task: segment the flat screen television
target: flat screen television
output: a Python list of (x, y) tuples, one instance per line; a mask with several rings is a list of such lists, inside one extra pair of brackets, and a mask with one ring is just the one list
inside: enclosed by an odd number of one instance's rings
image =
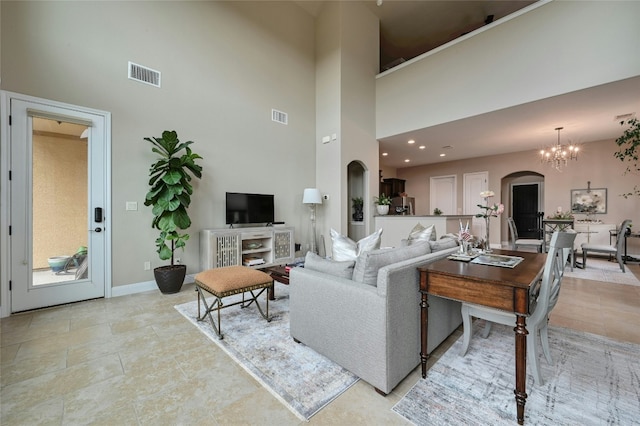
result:
[(270, 194), (254, 194), (226, 192), (226, 223), (231, 225), (236, 224), (260, 224), (262, 223), (269, 224), (274, 222), (274, 195)]

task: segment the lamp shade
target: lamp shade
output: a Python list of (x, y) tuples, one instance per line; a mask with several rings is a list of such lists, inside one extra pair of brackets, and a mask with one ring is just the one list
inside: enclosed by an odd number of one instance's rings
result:
[(304, 188), (303, 200), (303, 204), (322, 204), (322, 199), (320, 191), (316, 188), (306, 188), (305, 190)]

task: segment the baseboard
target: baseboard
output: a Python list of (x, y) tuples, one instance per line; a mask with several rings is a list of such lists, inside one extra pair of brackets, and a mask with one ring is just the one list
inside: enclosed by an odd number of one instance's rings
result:
[[(129, 295), (148, 291), (159, 290), (155, 281), (145, 281), (147, 282), (142, 282), (125, 285), (122, 286), (112, 287), (111, 292), (111, 297), (117, 297)], [(195, 275), (189, 275), (189, 274), (185, 276), (184, 284), (188, 284), (193, 283), (195, 279)]]

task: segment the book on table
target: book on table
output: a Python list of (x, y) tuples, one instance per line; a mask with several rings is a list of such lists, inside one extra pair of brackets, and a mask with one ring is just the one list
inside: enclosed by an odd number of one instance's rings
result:
[(253, 266), (263, 264), (265, 263), (264, 259), (256, 256), (246, 256), (243, 261), (244, 265), (247, 266)]

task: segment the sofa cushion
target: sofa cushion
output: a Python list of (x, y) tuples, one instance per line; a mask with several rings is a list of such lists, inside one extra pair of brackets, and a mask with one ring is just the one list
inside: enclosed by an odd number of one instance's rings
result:
[(337, 261), (324, 258), (312, 252), (308, 252), (305, 258), (304, 268), (325, 273), (335, 276), (348, 279), (352, 279), (354, 269), (355, 261)]
[(453, 238), (446, 237), (442, 237), (442, 238), (436, 241), (429, 241), (429, 244), (431, 247), (432, 252), (435, 252), (450, 248), (456, 247), (459, 245), (457, 240)]
[(370, 235), (361, 239), (357, 243), (348, 237), (340, 234), (333, 229), (330, 230), (330, 234), (332, 239), (332, 259), (336, 261), (344, 261), (355, 260), (361, 253), (381, 248), (380, 247), (382, 228)]
[(377, 278), (379, 269), (385, 266), (402, 261), (427, 254), (431, 253), (431, 247), (427, 241), (422, 243), (415, 243), (412, 245), (398, 248), (374, 250), (360, 254), (356, 261), (353, 276), (353, 280), (359, 282), (375, 286), (377, 285)]
[(437, 239), (436, 234), (435, 225), (425, 227), (418, 222), (411, 231), (407, 239), (407, 245), (410, 245), (422, 242), (429, 241), (434, 241)]

